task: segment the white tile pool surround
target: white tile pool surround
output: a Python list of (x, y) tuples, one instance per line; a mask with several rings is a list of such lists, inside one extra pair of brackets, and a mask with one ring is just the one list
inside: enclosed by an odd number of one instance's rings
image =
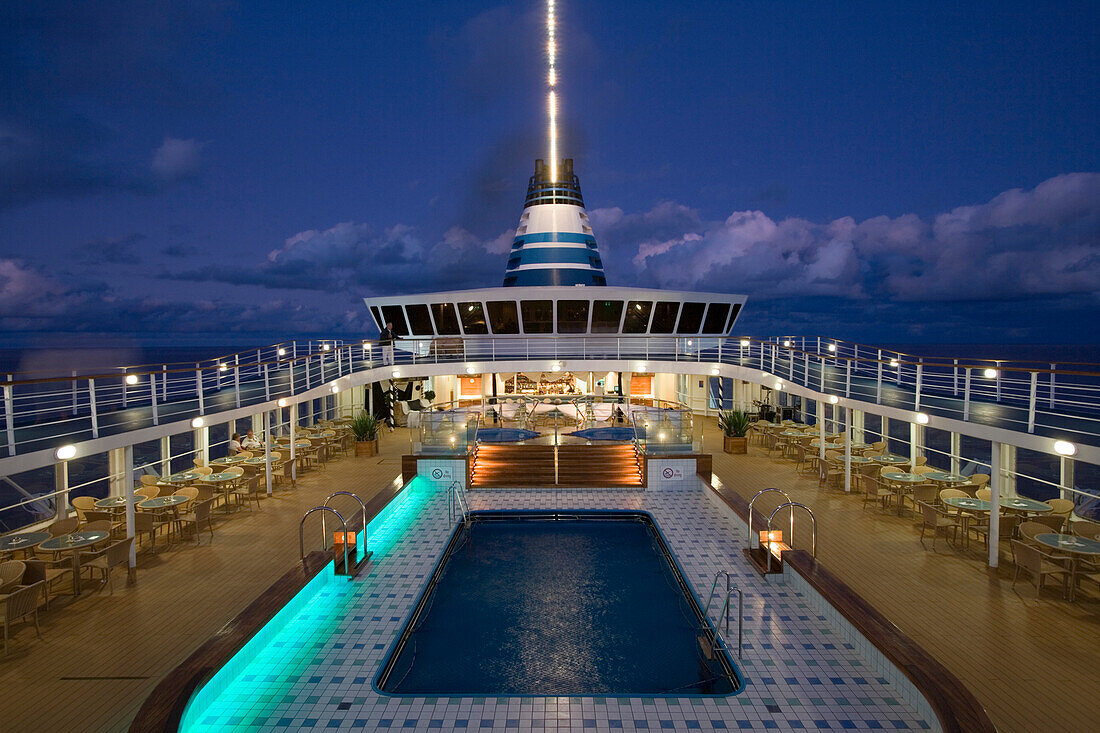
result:
[(700, 602), (704, 604), (716, 571), (728, 569), (745, 592), (744, 651), (738, 665), (746, 685), (741, 693), (725, 697), (392, 697), (376, 693), (371, 684), (405, 623), (452, 532), (445, 489), (420, 479), (405, 490), (423, 492), (417, 516), (402, 527), (373, 530), (377, 536), (388, 531), (392, 545), (352, 582), (337, 577), (305, 604), (295, 621), (274, 636), (243, 668), (231, 689), (223, 690), (186, 730), (292, 731), (309, 729), (472, 731), (549, 730), (611, 731), (616, 730), (937, 730), (938, 724), (906, 702), (906, 695), (873, 667), (854, 642), (816, 610), (817, 602), (774, 578), (766, 582), (748, 565), (742, 552), (745, 525), (710, 497), (702, 482), (693, 477), (676, 490), (493, 490), (468, 493), (472, 509), (592, 509), (643, 510), (652, 514)]

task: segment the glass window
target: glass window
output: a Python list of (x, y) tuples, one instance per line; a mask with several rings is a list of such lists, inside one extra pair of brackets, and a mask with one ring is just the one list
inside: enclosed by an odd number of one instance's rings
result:
[(652, 307), (652, 302), (644, 301), (630, 301), (628, 305), (623, 328), (623, 333), (634, 334), (643, 334), (647, 333)]
[(726, 333), (732, 330), (734, 324), (741, 308), (741, 304), (734, 304), (731, 310), (730, 319), (725, 329)]
[(427, 304), (412, 304), (405, 307), (406, 313), (413, 334), (419, 336), (429, 336), (433, 335), (432, 323), (429, 314)]
[(538, 300), (536, 301), (521, 301), (521, 308), (524, 332), (528, 334), (534, 334), (553, 333), (553, 302), (549, 300)]
[(725, 325), (729, 311), (730, 305), (727, 303), (711, 303), (707, 311), (702, 331), (708, 334), (725, 333), (723, 329)]
[(494, 334), (519, 334), (519, 325), (516, 305), (515, 301), (489, 301), (487, 305), (490, 320)]
[(459, 313), (462, 323), (463, 329), (466, 334), (487, 334), (488, 330), (485, 319), (484, 311), (481, 302), (463, 302), (458, 304)]
[(370, 306), (370, 311), (380, 332), (384, 327), (384, 323), (383, 323), (381, 314), (377, 306)]
[(402, 307), (394, 305), (392, 306), (382, 306), (382, 312), (384, 321), (388, 323), (392, 322), (394, 333), (399, 336), (408, 336), (409, 332)]
[(431, 312), (436, 328), (436, 332), (440, 335), (460, 335), (460, 331), (454, 305), (450, 303), (433, 303), (431, 306)]
[(593, 333), (618, 333), (623, 307), (623, 301), (594, 301), (593, 306), (593, 316), (592, 329)]
[(659, 334), (669, 334), (673, 333), (680, 304), (677, 302), (657, 302), (655, 306), (652, 325), (650, 329), (650, 333)]
[(679, 322), (676, 328), (678, 334), (693, 334), (698, 333), (702, 320), (705, 307), (705, 303), (691, 302), (685, 302), (682, 308)]
[(588, 326), (589, 301), (569, 300), (563, 300), (557, 302), (557, 333), (586, 333)]

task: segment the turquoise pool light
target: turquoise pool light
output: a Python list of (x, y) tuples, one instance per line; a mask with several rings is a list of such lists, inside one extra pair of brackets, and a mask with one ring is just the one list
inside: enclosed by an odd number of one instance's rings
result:
[[(326, 642), (339, 630), (347, 612), (370, 582), (347, 582), (343, 576), (336, 578), (331, 562), (285, 606), (193, 696), (184, 713), (180, 731), (257, 730), (282, 702), (283, 695), (325, 652)], [(368, 548), (375, 553), (371, 563), (377, 563), (387, 556), (411, 527), (433, 494), (432, 485), (417, 477), (367, 525)]]

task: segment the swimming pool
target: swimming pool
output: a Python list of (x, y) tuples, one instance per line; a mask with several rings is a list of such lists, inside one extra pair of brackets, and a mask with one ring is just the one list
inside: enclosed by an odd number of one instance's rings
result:
[(708, 659), (701, 649), (712, 647), (713, 633), (651, 517), (641, 512), (485, 512), (473, 514), (469, 527), (458, 527), (375, 683), (383, 693), (397, 695), (729, 695), (741, 688), (735, 666), (724, 653)]
[(477, 430), (477, 440), (481, 442), (491, 443), (506, 442), (517, 442), (527, 440), (538, 437), (539, 434), (535, 431), (521, 428), (486, 428), (482, 427)]

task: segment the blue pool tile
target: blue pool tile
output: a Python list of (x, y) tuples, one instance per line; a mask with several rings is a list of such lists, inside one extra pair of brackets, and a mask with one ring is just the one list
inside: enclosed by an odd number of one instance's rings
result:
[(712, 728), (717, 729), (726, 729), (727, 727), (725, 722), (721, 720), (712, 720), (710, 721)]

